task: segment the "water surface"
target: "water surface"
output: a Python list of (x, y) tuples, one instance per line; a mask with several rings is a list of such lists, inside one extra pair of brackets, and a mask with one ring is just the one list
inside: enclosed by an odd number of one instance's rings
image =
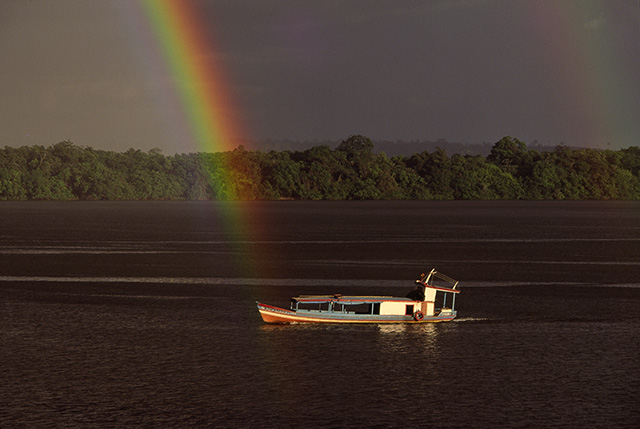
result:
[[(271, 202), (241, 203), (249, 213), (247, 228), (231, 229), (219, 215), (230, 203), (157, 202), (143, 203), (6, 203), (0, 204), (0, 366), (0, 427), (106, 427), (123, 426), (186, 427), (388, 427), (436, 425), (446, 427), (638, 427), (640, 416), (635, 402), (640, 393), (640, 281), (640, 204), (629, 202)], [(462, 294), (457, 298), (458, 320), (435, 325), (275, 326), (262, 324), (254, 301), (288, 306), (288, 297), (302, 293), (331, 293), (405, 295), (421, 272), (435, 267), (461, 281)]]

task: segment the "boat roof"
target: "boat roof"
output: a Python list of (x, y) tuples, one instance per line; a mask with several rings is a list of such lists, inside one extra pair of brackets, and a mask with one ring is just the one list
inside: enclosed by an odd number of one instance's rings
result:
[[(410, 303), (416, 300), (405, 297), (383, 296), (344, 296), (340, 294), (333, 295), (301, 295), (296, 297), (292, 297), (290, 301), (304, 303), (319, 303), (338, 302), (342, 304), (354, 304), (388, 302), (405, 302)], [(434, 269), (428, 274), (422, 274), (421, 279), (415, 283), (424, 287), (447, 293), (458, 293), (461, 291), (457, 289), (458, 281), (439, 272)]]
[(414, 300), (404, 297), (382, 296), (353, 296), (331, 295), (301, 295), (290, 299), (295, 302), (308, 303), (312, 304), (317, 303), (338, 302), (342, 304), (376, 303), (385, 301), (402, 302), (412, 303)]
[(460, 290), (451, 288), (435, 286), (430, 284), (423, 283), (423, 282), (418, 281), (416, 282), (428, 288), (438, 290), (436, 291), (441, 291), (451, 293), (460, 293)]

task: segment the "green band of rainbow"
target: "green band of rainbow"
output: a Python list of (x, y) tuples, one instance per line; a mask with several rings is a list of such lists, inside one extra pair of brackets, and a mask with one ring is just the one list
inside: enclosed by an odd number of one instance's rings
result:
[[(219, 51), (215, 47), (213, 34), (215, 27), (208, 19), (205, 23), (193, 0), (143, 0), (144, 12), (154, 34), (154, 44), (161, 49), (165, 68), (170, 74), (181, 106), (179, 110), (171, 110), (185, 117), (194, 147), (205, 153), (226, 152), (233, 149), (232, 140), (241, 136), (237, 111), (233, 105), (233, 99), (228, 90), (228, 81), (219, 62)], [(224, 202), (214, 205), (228, 236), (237, 270), (246, 276), (258, 275), (261, 251), (256, 243), (254, 222), (247, 206), (229, 202)], [(237, 180), (237, 174), (233, 172), (232, 158), (228, 153), (213, 157), (203, 157), (210, 163), (206, 167), (210, 174), (212, 186), (218, 199), (237, 200), (232, 180)], [(184, 119), (175, 117), (176, 123)]]
[[(204, 152), (224, 152), (232, 149), (232, 139), (238, 137), (240, 129), (231, 96), (225, 88), (226, 79), (216, 57), (218, 51), (212, 45), (211, 26), (204, 24), (193, 2), (188, 0), (143, 0), (144, 8), (151, 24), (157, 41), (162, 50), (165, 61), (170, 72), (192, 135), (191, 137), (198, 149)], [(212, 185), (218, 195), (225, 199), (236, 199), (231, 188), (227, 165), (220, 165), (217, 170)]]

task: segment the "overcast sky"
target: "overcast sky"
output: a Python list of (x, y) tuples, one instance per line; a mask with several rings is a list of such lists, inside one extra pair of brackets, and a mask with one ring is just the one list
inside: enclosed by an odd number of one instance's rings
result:
[[(636, 0), (465, 0), (415, 1), (223, 0), (200, 2), (202, 18), (210, 23), (213, 54), (221, 61), (227, 77), (227, 87), (238, 108), (243, 134), (234, 137), (250, 139), (341, 140), (352, 134), (363, 134), (374, 140), (437, 140), (472, 143), (494, 142), (506, 135), (541, 144), (619, 148), (640, 144), (640, 3)], [(167, 102), (169, 69), (154, 59), (152, 37), (134, 0), (0, 0), (0, 146), (49, 145), (68, 139), (78, 145), (110, 150), (161, 148), (166, 153), (197, 151), (175, 125), (181, 120), (179, 108)]]

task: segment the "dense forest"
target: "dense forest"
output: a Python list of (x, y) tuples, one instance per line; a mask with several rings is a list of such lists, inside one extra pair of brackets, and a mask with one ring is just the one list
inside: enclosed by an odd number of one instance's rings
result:
[(454, 154), (450, 156), (442, 149), (405, 156), (389, 156), (374, 152), (374, 145), (368, 137), (353, 135), (332, 149), (324, 144), (301, 151), (253, 151), (240, 147), (232, 151), (213, 153), (194, 153), (165, 156), (159, 150), (143, 151), (132, 149), (122, 153), (77, 146), (67, 140), (49, 147), (33, 146), (0, 149), (0, 200), (238, 200), (273, 199), (340, 200), (416, 199), (435, 200), (470, 199), (640, 199), (640, 148), (635, 146), (620, 150), (573, 149), (565, 146), (542, 152), (531, 150), (517, 138), (505, 137), (494, 144), (488, 156)]

